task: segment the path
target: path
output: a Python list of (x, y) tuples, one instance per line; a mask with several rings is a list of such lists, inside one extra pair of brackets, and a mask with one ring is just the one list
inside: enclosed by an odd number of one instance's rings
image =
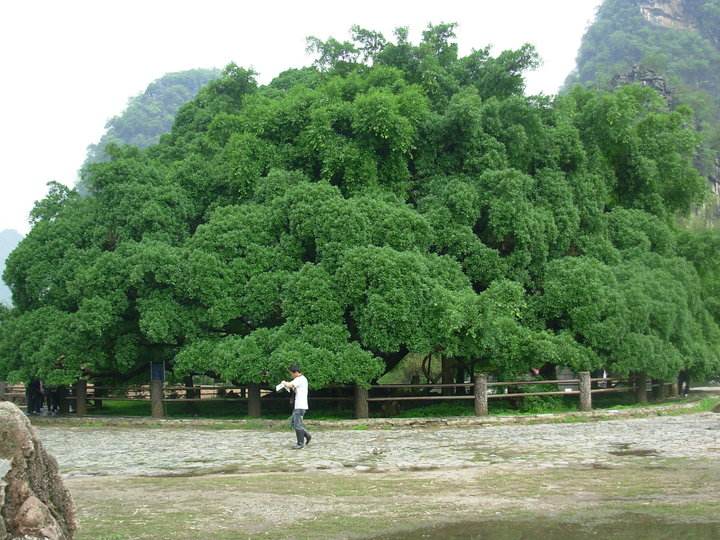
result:
[(58, 459), (63, 474), (70, 475), (186, 475), (219, 472), (268, 472), (299, 468), (305, 470), (347, 469), (387, 471), (471, 467), (481, 467), (488, 464), (511, 463), (533, 468), (615, 462), (623, 456), (622, 450), (643, 450), (662, 458), (697, 458), (720, 459), (720, 415), (707, 414), (674, 416), (590, 423), (411, 430), (349, 430), (316, 432), (312, 445), (301, 451), (290, 450), (294, 433), (240, 430), (150, 429), (39, 428), (41, 439)]

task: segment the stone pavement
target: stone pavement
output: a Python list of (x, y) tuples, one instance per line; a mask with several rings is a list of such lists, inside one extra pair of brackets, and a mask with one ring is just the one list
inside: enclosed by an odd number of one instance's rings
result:
[(270, 472), (308, 470), (380, 472), (470, 468), (496, 464), (532, 469), (581, 465), (601, 466), (644, 457), (651, 461), (672, 458), (720, 460), (720, 415), (709, 413), (678, 416), (666, 416), (587, 423), (426, 428), (422, 429), (370, 429), (317, 431), (310, 447), (297, 451), (289, 449), (294, 439), (292, 431), (215, 430), (194, 428), (109, 428), (42, 426), (38, 428), (41, 440), (58, 459), (62, 473), (67, 476), (199, 475), (217, 473)]

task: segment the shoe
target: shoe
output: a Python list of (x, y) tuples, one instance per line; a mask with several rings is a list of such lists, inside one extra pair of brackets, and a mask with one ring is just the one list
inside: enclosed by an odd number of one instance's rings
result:
[(296, 444), (291, 448), (294, 449), (303, 449), (304, 447), (304, 445), (300, 444)]
[(309, 445), (311, 441), (312, 437), (309, 433), (305, 433), (305, 445)]

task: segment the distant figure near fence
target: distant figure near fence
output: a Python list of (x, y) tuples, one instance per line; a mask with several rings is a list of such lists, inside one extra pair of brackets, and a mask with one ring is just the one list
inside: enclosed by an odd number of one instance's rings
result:
[(44, 399), (42, 382), (38, 378), (33, 378), (28, 385), (27, 390), (27, 410), (29, 415), (41, 414)]

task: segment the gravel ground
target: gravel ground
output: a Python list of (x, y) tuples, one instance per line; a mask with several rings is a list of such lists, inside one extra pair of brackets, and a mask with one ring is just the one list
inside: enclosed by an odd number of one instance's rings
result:
[(720, 456), (720, 415), (708, 413), (693, 415), (659, 417), (591, 423), (419, 429), (344, 430), (316, 432), (311, 446), (299, 451), (289, 449), (294, 440), (293, 433), (243, 430), (231, 430), (115, 428), (111, 429), (52, 427), (38, 427), (42, 441), (59, 462), (62, 473), (67, 477), (86, 476), (188, 476), (218, 473), (277, 472), (289, 470), (353, 470), (367, 472), (383, 472), (452, 469), (508, 464), (531, 468), (563, 467), (593, 464), (601, 466), (644, 457), (651, 463), (653, 459), (681, 458), (718, 460)]

